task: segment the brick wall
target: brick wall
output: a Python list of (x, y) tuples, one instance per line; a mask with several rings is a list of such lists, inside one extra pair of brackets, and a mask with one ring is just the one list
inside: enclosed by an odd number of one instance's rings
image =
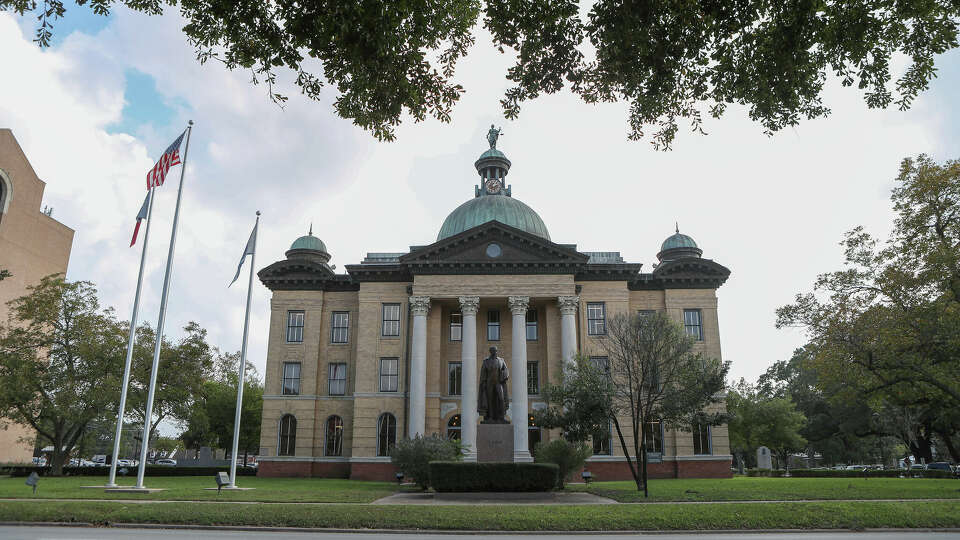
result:
[(312, 463), (300, 461), (260, 461), (257, 474), (258, 477), (308, 477), (312, 476)]
[(389, 463), (351, 463), (350, 479), (357, 480), (384, 481), (397, 481), (395, 476), (397, 471), (393, 464)]

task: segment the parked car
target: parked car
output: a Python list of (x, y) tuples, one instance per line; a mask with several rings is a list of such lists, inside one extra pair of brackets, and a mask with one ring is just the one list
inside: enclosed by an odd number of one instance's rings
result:
[(858, 465), (848, 465), (845, 470), (854, 470), (861, 471), (869, 467), (865, 466), (867, 465), (860, 464)]
[(166, 466), (175, 466), (177, 465), (177, 461), (173, 459), (163, 458), (164, 459), (159, 459), (155, 461), (156, 466), (157, 465)]
[(945, 462), (935, 462), (927, 465), (925, 470), (939, 470), (948, 472), (953, 473), (953, 468), (949, 463)]
[(47, 460), (44, 456), (41, 456), (37, 457), (33, 457), (31, 462), (35, 465), (42, 467), (47, 465)]

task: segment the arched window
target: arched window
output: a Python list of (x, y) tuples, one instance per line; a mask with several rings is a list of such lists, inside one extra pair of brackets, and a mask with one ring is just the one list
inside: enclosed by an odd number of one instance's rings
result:
[(453, 440), (461, 440), (461, 416), (458, 414), (451, 417), (447, 424), (447, 438)]
[(384, 413), (378, 418), (377, 431), (377, 456), (388, 456), (390, 448), (396, 444), (396, 430), (397, 426), (396, 419), (391, 413)]
[(334, 415), (327, 418), (326, 425), (325, 456), (342, 456), (343, 422), (341, 417)]
[(291, 456), (295, 455), (297, 420), (292, 414), (286, 414), (280, 420), (279, 428), (278, 447), (277, 456)]
[(0, 171), (0, 221), (2, 221), (5, 214), (9, 211), (10, 201), (12, 197), (12, 185), (8, 178), (3, 171)]

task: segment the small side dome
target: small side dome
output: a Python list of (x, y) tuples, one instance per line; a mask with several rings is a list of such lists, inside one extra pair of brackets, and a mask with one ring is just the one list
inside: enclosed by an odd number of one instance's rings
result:
[(295, 240), (286, 254), (287, 259), (308, 259), (325, 264), (330, 260), (330, 256), (324, 243), (312, 234), (312, 224), (307, 235), (302, 236)]
[(675, 233), (662, 242), (660, 253), (656, 254), (659, 261), (671, 260), (692, 257), (698, 258), (702, 256), (702, 251), (697, 245), (693, 238), (687, 235), (679, 233), (678, 225)]

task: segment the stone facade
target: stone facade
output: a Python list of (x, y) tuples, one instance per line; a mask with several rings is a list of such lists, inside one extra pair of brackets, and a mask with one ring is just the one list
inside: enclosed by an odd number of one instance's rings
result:
[[(311, 235), (297, 240), (283, 259), (259, 271), (260, 280), (273, 291), (266, 373), (259, 474), (265, 476), (326, 476), (392, 480), (395, 474), (385, 449), (397, 439), (422, 434), (460, 437), (469, 450), (466, 459), (476, 459), (477, 381), (480, 365), (490, 346), (496, 346), (510, 369), (508, 418), (514, 426), (514, 461), (531, 460), (529, 440), (547, 441), (560, 435), (529, 425), (532, 411), (545, 405), (538, 397), (542, 384), (559, 381), (561, 366), (575, 354), (603, 355), (589, 320), (645, 310), (658, 311), (683, 324), (685, 316), (699, 318), (697, 349), (710, 357), (721, 358), (716, 289), (728, 278), (730, 270), (702, 256), (692, 239), (678, 233), (664, 241), (654, 272), (641, 272), (641, 264), (624, 262), (617, 252), (579, 252), (575, 245), (553, 243), (527, 205), (501, 205), (494, 199), (476, 207), (490, 214), (477, 218), (458, 208), (457, 222), (482, 223), (462, 231), (446, 222), (437, 242), (402, 253), (371, 253), (359, 264), (346, 265), (346, 274), (334, 274), (323, 244)], [(653, 475), (667, 477), (729, 477), (731, 459), (726, 425), (710, 428), (697, 451), (690, 431), (668, 430), (659, 435), (662, 462), (650, 466)], [(587, 466), (598, 479), (630, 478), (618, 444), (600, 442)], [(476, 166), (484, 182), (475, 196), (511, 197), (502, 160), (490, 165), (482, 155)]]
[[(45, 183), (38, 177), (9, 129), (0, 129), (0, 269), (7, 269), (13, 275), (0, 282), (0, 324), (7, 323), (8, 311), (7, 302), (28, 293), (28, 287), (37, 284), (45, 275), (66, 274), (74, 231), (41, 211)], [(0, 420), (0, 463), (28, 463), (32, 459), (35, 434), (31, 428)]]

